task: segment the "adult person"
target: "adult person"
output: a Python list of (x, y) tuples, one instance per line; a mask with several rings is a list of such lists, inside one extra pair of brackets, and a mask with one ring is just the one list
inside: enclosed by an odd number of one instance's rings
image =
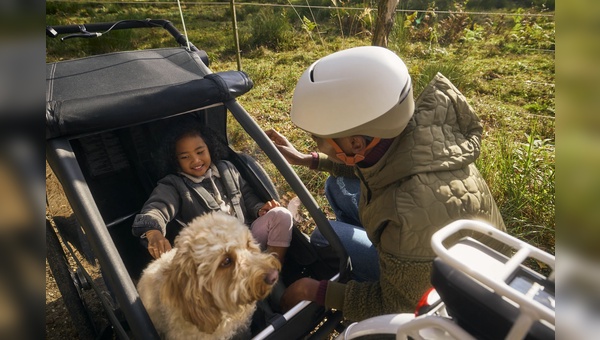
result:
[[(332, 161), (353, 166), (361, 184), (359, 208), (360, 220), (377, 252), (380, 273), (378, 281), (359, 282), (354, 280), (343, 283), (302, 278), (289, 286), (281, 299), (285, 309), (304, 299), (343, 311), (345, 318), (356, 321), (383, 314), (413, 311), (420, 297), (430, 285), (430, 271), (435, 255), (429, 243), (433, 233), (455, 220), (464, 218), (484, 220), (504, 231), (504, 223), (488, 187), (473, 162), (479, 157), (482, 125), (463, 95), (442, 74), (437, 74), (415, 102), (413, 95), (410, 75), (404, 62), (389, 49), (367, 45), (337, 52), (315, 61), (301, 76), (294, 92), (290, 117), (294, 124), (311, 134), (319, 149)], [(360, 256), (347, 249), (352, 260)], [(320, 238), (317, 229), (310, 240)], [(332, 224), (341, 239), (345, 236)]]

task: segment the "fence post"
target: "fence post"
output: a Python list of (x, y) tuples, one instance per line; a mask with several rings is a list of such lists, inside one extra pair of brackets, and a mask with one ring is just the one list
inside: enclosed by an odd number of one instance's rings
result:
[(235, 44), (236, 51), (237, 65), (238, 71), (241, 71), (242, 67), (241, 64), (241, 60), (239, 40), (237, 21), (235, 6), (235, 0), (230, 1), (232, 16), (233, 29)]

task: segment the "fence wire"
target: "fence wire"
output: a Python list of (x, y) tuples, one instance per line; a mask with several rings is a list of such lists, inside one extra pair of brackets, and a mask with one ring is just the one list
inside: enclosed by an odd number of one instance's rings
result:
[[(361, 11), (366, 8), (362, 7), (318, 6), (320, 5), (282, 4), (256, 3), (239, 2), (235, 1), (235, 6), (251, 6), (274, 7), (297, 8), (322, 9), (329, 10), (338, 10), (340, 9)], [(155, 1), (98, 1), (76, 0), (48, 0), (45, 2), (87, 3), (85, 4), (111, 4), (134, 5), (164, 5), (171, 6), (175, 4), (171, 2)], [(501, 16), (538, 17), (545, 17), (554, 18), (554, 13), (518, 13), (498, 12), (462, 11), (459, 13), (470, 15)], [(231, 2), (192, 2), (180, 1), (181, 5), (194, 6), (229, 6)], [(424, 13), (433, 11), (428, 9), (396, 9), (396, 13), (415, 13), (413, 12)], [(458, 11), (440, 10), (436, 10), (432, 12), (439, 14), (456, 14)], [(377, 7), (372, 9), (377, 12)]]

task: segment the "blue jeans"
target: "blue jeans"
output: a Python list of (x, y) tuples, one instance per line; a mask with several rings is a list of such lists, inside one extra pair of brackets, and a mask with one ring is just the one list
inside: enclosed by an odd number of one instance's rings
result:
[[(374, 246), (368, 238), (365, 230), (361, 227), (356, 226), (337, 221), (330, 221), (332, 228), (337, 235), (351, 260), (352, 266), (352, 278), (358, 281), (375, 281), (379, 280), (379, 269), (378, 254)], [(329, 245), (328, 241), (320, 232), (316, 227), (310, 238), (310, 242), (317, 247), (324, 247)]]
[(329, 203), (332, 208), (337, 220), (338, 221), (357, 226), (362, 226), (359, 218), (358, 209), (358, 205), (360, 194), (360, 180), (355, 177), (351, 178), (345, 177), (339, 177), (329, 176), (326, 181), (325, 186), (325, 194)]

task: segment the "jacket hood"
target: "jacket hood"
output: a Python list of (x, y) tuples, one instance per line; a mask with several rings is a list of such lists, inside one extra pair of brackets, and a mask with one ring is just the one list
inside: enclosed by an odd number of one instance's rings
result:
[(372, 189), (385, 187), (400, 179), (424, 172), (446, 171), (463, 168), (477, 159), (480, 153), (480, 143), (483, 126), (464, 96), (446, 77), (439, 72), (426, 87), (415, 102), (415, 112), (407, 127), (394, 141), (381, 160), (371, 167), (359, 169)]

